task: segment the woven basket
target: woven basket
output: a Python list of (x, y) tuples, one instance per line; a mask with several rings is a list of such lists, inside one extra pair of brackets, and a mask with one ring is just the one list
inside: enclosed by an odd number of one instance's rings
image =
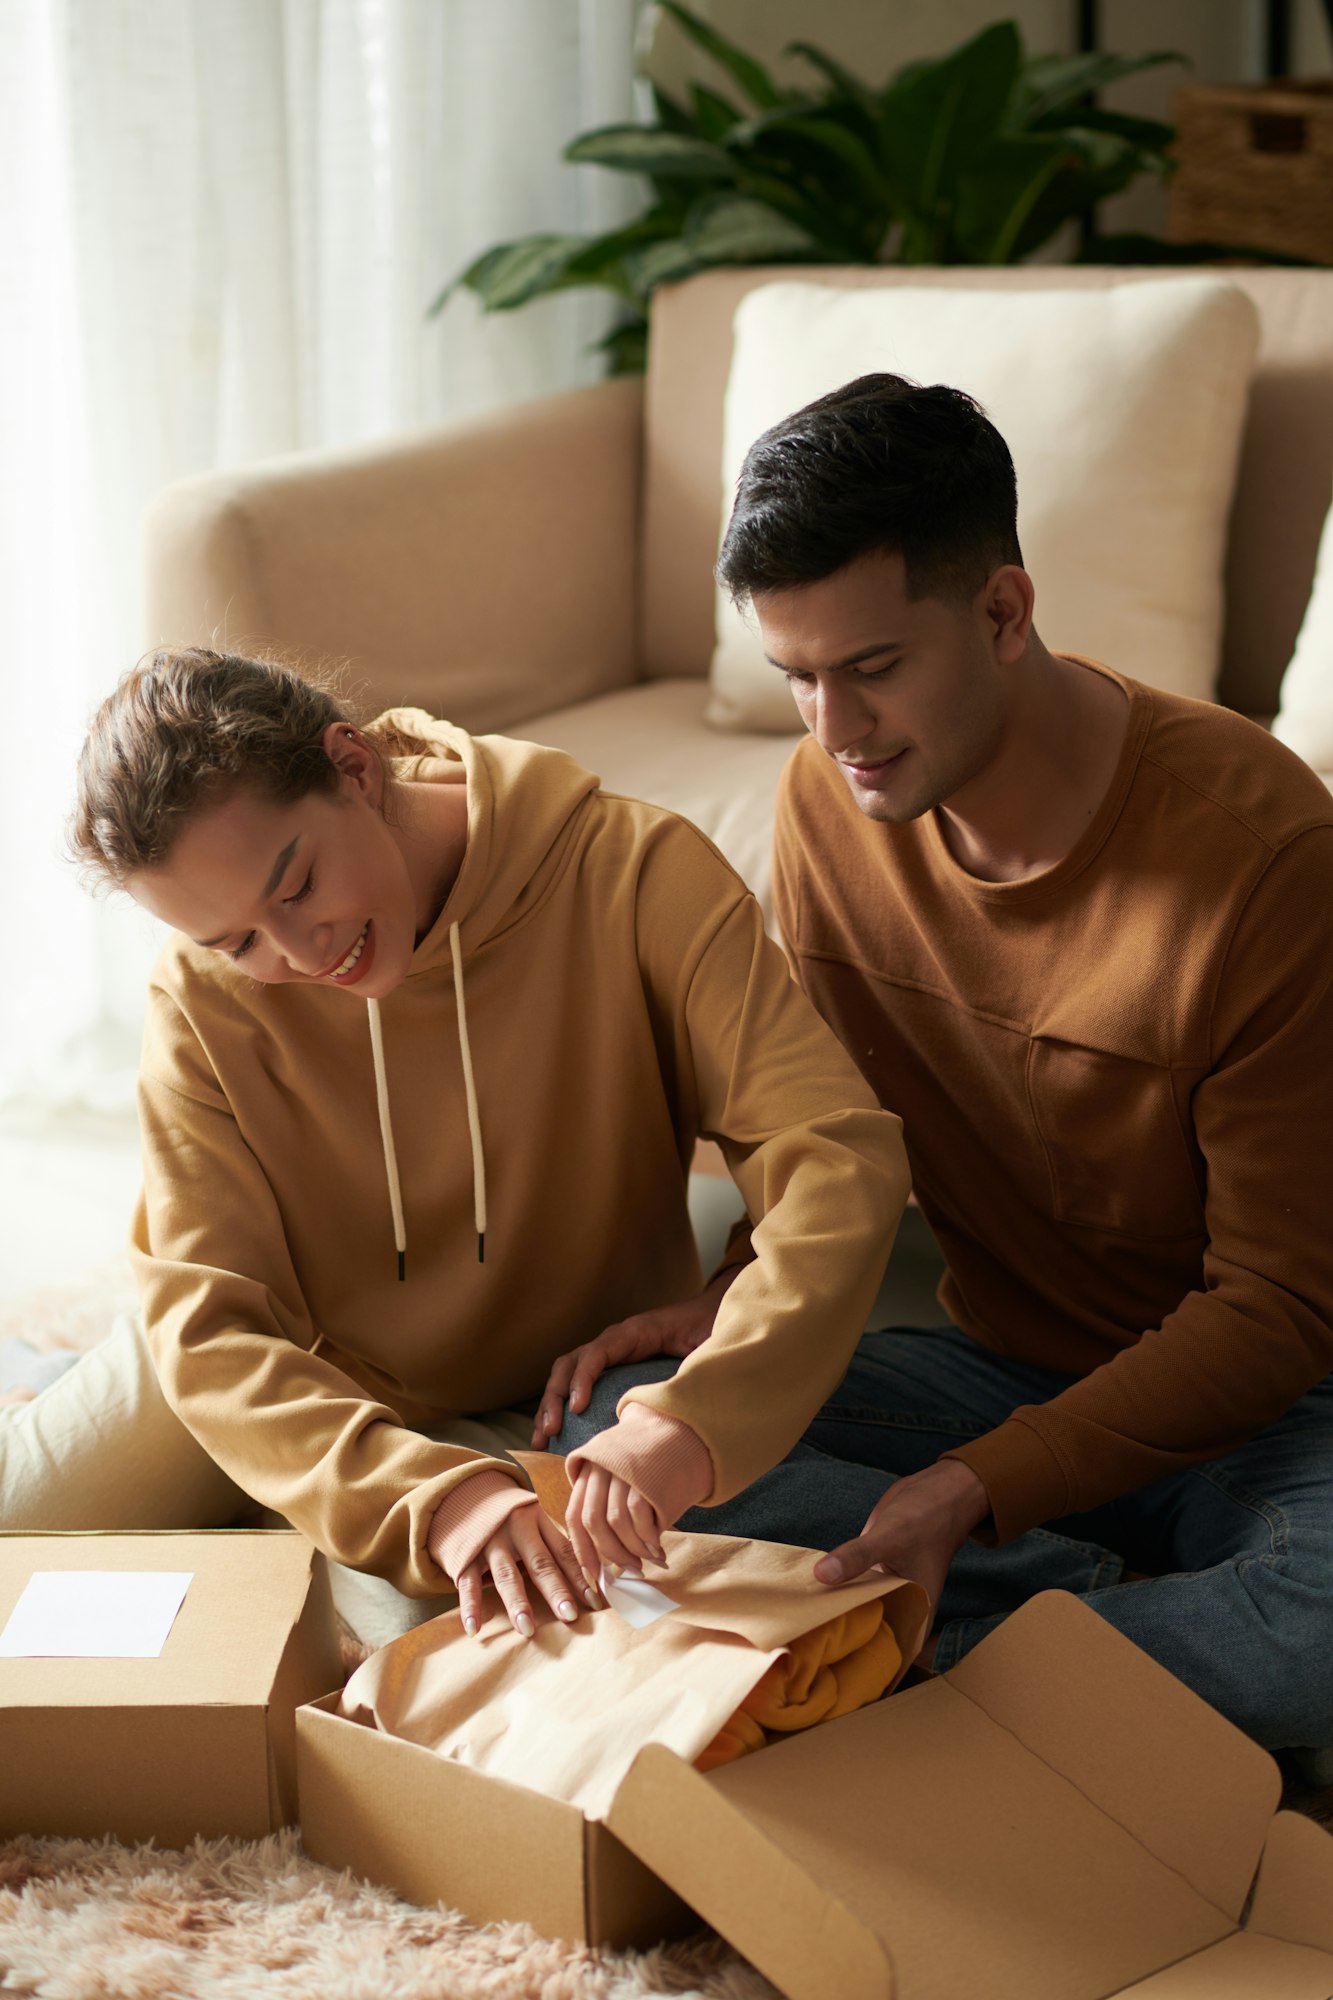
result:
[(1244, 245), (1333, 264), (1333, 83), (1333, 79), (1252, 86), (1190, 87), (1177, 94), (1177, 170), (1172, 179), (1169, 235), (1173, 241)]

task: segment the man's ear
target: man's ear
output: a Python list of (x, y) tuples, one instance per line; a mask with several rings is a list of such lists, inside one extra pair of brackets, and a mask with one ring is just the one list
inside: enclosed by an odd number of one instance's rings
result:
[(341, 778), (347, 781), (373, 805), (378, 806), (382, 795), (384, 772), (380, 757), (367, 743), (359, 730), (344, 722), (329, 724), (323, 733), (322, 742), (326, 753), (337, 769)]
[(988, 579), (983, 591), (983, 611), (989, 626), (997, 657), (1005, 664), (1011, 664), (1022, 656), (1031, 635), (1035, 602), (1035, 593), (1031, 578), (1020, 565), (1008, 564), (996, 569)]

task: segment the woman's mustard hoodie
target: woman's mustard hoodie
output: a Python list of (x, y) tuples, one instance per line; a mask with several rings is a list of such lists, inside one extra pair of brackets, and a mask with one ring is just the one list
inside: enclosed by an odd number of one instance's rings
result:
[[(398, 778), (427, 782), (444, 759), (465, 767), (469, 829), (461, 872), (402, 983), (375, 1010), (323, 985), (256, 983), (224, 957), (175, 936), (153, 974), (140, 1080), (145, 1183), (134, 1226), (135, 1262), (149, 1341), (167, 1400), (196, 1438), (247, 1493), (285, 1516), (328, 1554), (423, 1596), (451, 1588), (425, 1546), (434, 1509), (474, 1473), (517, 1468), (422, 1436), (420, 1429), (537, 1397), (555, 1357), (638, 1311), (689, 1297), (702, 1283), (685, 1200), (695, 1138), (717, 1139), (753, 1218), (755, 1258), (728, 1290), (711, 1336), (668, 1383), (632, 1390), (631, 1398), (691, 1427), (713, 1462), (712, 1502), (728, 1499), (782, 1458), (845, 1371), (881, 1277), (909, 1184), (898, 1119), (881, 1110), (851, 1061), (793, 982), (748, 890), (702, 834), (669, 811), (611, 795), (564, 753), (501, 737), (473, 737), (418, 710), (392, 710), (367, 732), (394, 730), (420, 751), (394, 764)], [(466, 1051), (476, 1089), (470, 1133)]]

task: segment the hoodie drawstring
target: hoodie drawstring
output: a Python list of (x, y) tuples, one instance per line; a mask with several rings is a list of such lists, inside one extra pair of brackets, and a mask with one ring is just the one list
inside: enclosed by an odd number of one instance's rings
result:
[(449, 932), (453, 968), (460, 1053), (464, 1074), (468, 1121), (472, 1155), (474, 1198), (474, 1214), (478, 1243), (478, 1262), (484, 1263), (485, 1237), (487, 1218), (485, 1172), (482, 1138), (467, 1023), (459, 924), (454, 921)]
[(405, 1262), (406, 1240), (399, 1173), (393, 1137), (383, 1046), (381, 1021), (378, 1001), (372, 998), (367, 1003), (374, 1064), (375, 1080), (381, 1137), (391, 1206), (399, 1281), (405, 1281)]
[[(459, 1045), (464, 1077), (473, 1174), (474, 1216), (478, 1245), (478, 1261), (484, 1263), (487, 1216), (485, 1170), (481, 1129), (467, 1023), (459, 924), (450, 925), (450, 944), (453, 967)], [(399, 1174), (392, 1128), (379, 1006), (374, 998), (367, 1002), (381, 1137), (392, 1213), (399, 1281), (405, 1280), (406, 1237)]]

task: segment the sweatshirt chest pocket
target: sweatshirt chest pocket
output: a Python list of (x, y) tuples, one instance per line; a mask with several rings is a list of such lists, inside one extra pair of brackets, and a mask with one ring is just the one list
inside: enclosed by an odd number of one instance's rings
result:
[(1071, 1044), (1034, 1039), (1029, 1048), (1027, 1075), (1029, 1103), (1050, 1174), (1052, 1211), (1057, 1220), (1145, 1238), (1199, 1237), (1205, 1234), (1202, 1163), (1187, 1139), (1170, 1070)]

